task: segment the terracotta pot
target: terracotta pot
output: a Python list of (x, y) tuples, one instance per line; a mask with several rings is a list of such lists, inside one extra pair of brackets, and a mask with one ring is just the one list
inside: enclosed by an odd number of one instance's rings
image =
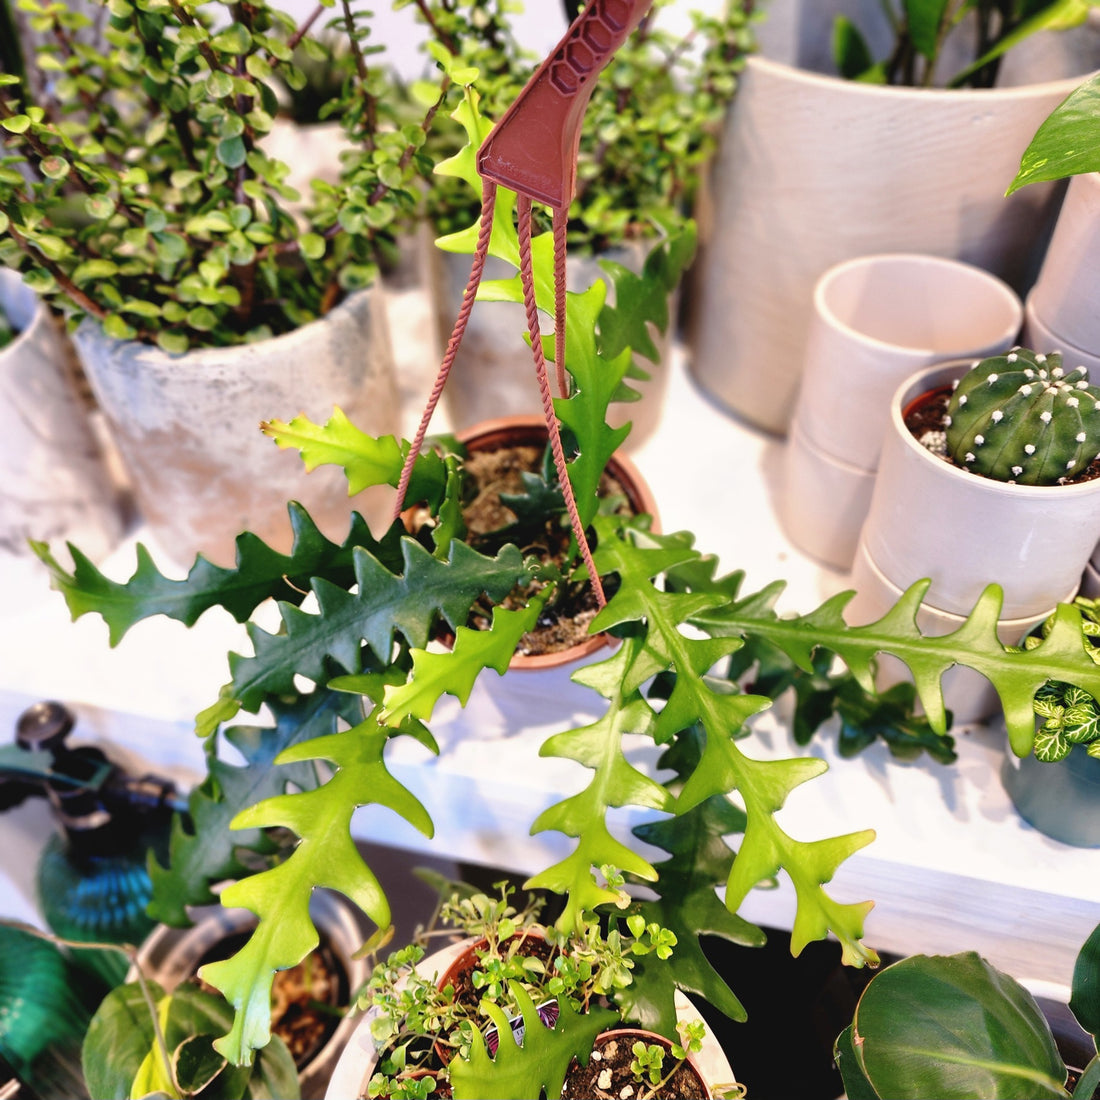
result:
[(120, 540), (124, 525), (119, 488), (114, 482), (77, 385), (71, 348), (49, 311), (14, 271), (0, 268), (0, 309), (18, 331), (13, 341), (0, 351), (0, 552), (31, 558), (27, 539), (46, 541), (71, 540), (92, 559), (101, 562)]
[[(136, 961), (145, 975), (170, 993), (179, 983), (192, 979), (201, 963), (220, 957), (217, 947), (224, 942), (249, 933), (256, 925), (255, 915), (246, 910), (212, 905), (195, 909), (191, 914), (195, 922), (191, 928), (178, 929), (160, 925), (142, 944)], [(338, 1008), (344, 1008), (369, 976), (369, 964), (356, 954), (372, 933), (370, 924), (358, 908), (331, 893), (315, 892), (310, 903), (310, 915), (341, 976)], [(358, 1019), (346, 1014), (341, 1017), (334, 1016), (335, 1026), (314, 1051), (298, 1063), (301, 1092), (304, 1099), (324, 1094), (337, 1060), (358, 1024)]]
[[(487, 451), (510, 445), (545, 447), (548, 437), (545, 423), (540, 416), (516, 416), (487, 421), (455, 434), (469, 449)], [(568, 649), (542, 654), (516, 654), (509, 665), (509, 669), (534, 671), (560, 667), (583, 659), (616, 641), (608, 634), (600, 634), (588, 637)], [(656, 502), (647, 484), (632, 461), (624, 455), (616, 453), (608, 463), (608, 473), (621, 483), (634, 513), (653, 516), (652, 530), (659, 530)]]
[(984, 588), (995, 581), (1004, 589), (1003, 619), (1038, 619), (1076, 592), (1084, 567), (1100, 539), (1100, 479), (1065, 486), (1036, 486), (1004, 483), (968, 472), (930, 453), (905, 427), (903, 413), (910, 402), (938, 386), (950, 385), (970, 367), (971, 361), (955, 361), (919, 372), (897, 389), (868, 516), (860, 537), (870, 558), (891, 583), (902, 589), (925, 577), (932, 581), (925, 600), (933, 609), (966, 616)]
[(968, 261), (1001, 277), (1023, 296), (1034, 280), (1063, 189), (1058, 184), (1023, 189), (1006, 200), (1003, 191), (1017, 170), (1021, 151), (1046, 115), (1079, 83), (1078, 77), (1019, 87), (955, 91), (872, 85), (809, 72), (759, 55), (747, 59), (710, 176), (711, 226), (692, 274), (689, 369), (702, 387), (730, 409), (768, 431), (785, 433), (792, 413), (806, 346), (814, 282), (829, 266), (857, 256), (886, 252), (918, 252)]
[(149, 345), (108, 339), (96, 323), (84, 321), (74, 338), (90, 381), (134, 486), (138, 506), (165, 555), (187, 567), (199, 551), (222, 566), (235, 564), (235, 535), (249, 529), (283, 553), (293, 542), (285, 503), (299, 499), (329, 539), (341, 541), (347, 536), (350, 513), (357, 509), (382, 530), (388, 525), (388, 492), (349, 498), (342, 470), (325, 466), (307, 475), (298, 454), (280, 449), (257, 429), (263, 419), (292, 417), (304, 410), (313, 421), (326, 422), (337, 404), (360, 429), (375, 435), (397, 433), (399, 409), (381, 290), (356, 293), (321, 319), (282, 336), (245, 346), (201, 349), (173, 357)]
[[(567, 1100), (578, 1100), (603, 1094), (622, 1095), (621, 1088), (633, 1087), (637, 1093), (652, 1087), (649, 1082), (638, 1086), (631, 1080), (611, 1082), (610, 1075), (606, 1084), (600, 1081), (601, 1072), (609, 1072), (605, 1064), (613, 1044), (625, 1043), (631, 1048), (635, 1042), (661, 1046), (671, 1058), (671, 1044), (665, 1037), (647, 1030), (636, 1028), (619, 1028), (602, 1033), (596, 1037), (587, 1067), (581, 1067), (575, 1060), (566, 1077), (562, 1095)], [(710, 1097), (711, 1093), (708, 1082), (691, 1056), (676, 1071), (676, 1075), (665, 1088), (654, 1094), (659, 1097)]]

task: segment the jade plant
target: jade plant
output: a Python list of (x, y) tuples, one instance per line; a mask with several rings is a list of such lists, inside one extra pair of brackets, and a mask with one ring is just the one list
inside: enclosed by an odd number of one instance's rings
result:
[[(995, 84), (1004, 54), (1037, 31), (1063, 30), (1083, 24), (1088, 17), (1091, 0), (888, 0), (881, 5), (894, 39), (887, 57), (876, 61), (861, 29), (847, 16), (837, 16), (833, 26), (833, 51), (839, 73), (846, 77), (866, 82), (927, 87), (942, 84), (948, 87), (991, 87)], [(948, 79), (938, 70), (947, 41), (962, 34), (973, 36), (973, 59)]]
[(1092, 1055), (1087, 1064), (1067, 1067), (1051, 1029), (1035, 998), (1018, 982), (973, 952), (944, 956), (915, 955), (887, 967), (870, 981), (860, 997), (852, 1023), (836, 1041), (836, 1055), (848, 1097), (863, 1099), (921, 1100), (929, 1095), (950, 1100), (1065, 1100), (1070, 1097), (1090, 1100), (1100, 1082), (1100, 1054), (1095, 1053), (1100, 1027), (1100, 931), (1097, 927), (1087, 939), (1075, 962), (1069, 1007), (1092, 1043)]
[(1082, 366), (1066, 371), (1059, 352), (1046, 355), (1018, 347), (1004, 354), (986, 358), (973, 366), (959, 381), (949, 401), (945, 422), (947, 455), (960, 467), (996, 480), (1027, 485), (1057, 485), (1082, 474), (1100, 455), (1100, 388), (1089, 385), (1087, 368)]
[(417, 179), (431, 167), (420, 151), (451, 80), (439, 70), (430, 96), (422, 87), (418, 116), (395, 126), (392, 82), (371, 41), (370, 14), (341, 3), (329, 29), (346, 51), (348, 77), (331, 107), (350, 143), (337, 184), (314, 180), (311, 194), (304, 197), (287, 185), (289, 166), (265, 153), (264, 142), (279, 108), (277, 81), (298, 89), (308, 81), (294, 51), (325, 6), (321, 5), (300, 24), (265, 0), (227, 8), (210, 0), (97, 0), (109, 15), (103, 49), (76, 41), (89, 18), (77, 9), (29, 0), (24, 6), (41, 45), (32, 65), (50, 78), (39, 96), (31, 97), (15, 72), (0, 71), (0, 261), (21, 271), (30, 286), (77, 318), (93, 317), (110, 337), (155, 343), (168, 352), (249, 342), (292, 330), (326, 312), (345, 294), (372, 284), (395, 231), (417, 212)]
[[(862, 941), (870, 901), (838, 901), (825, 888), (845, 860), (874, 839), (870, 828), (835, 837), (793, 838), (776, 818), (785, 801), (828, 766), (819, 759), (758, 760), (752, 754), (751, 719), (773, 700), (743, 691), (723, 671), (747, 642), (769, 645), (808, 672), (822, 649), (835, 654), (870, 692), (876, 655), (890, 652), (908, 665), (932, 729), (946, 727), (940, 676), (955, 664), (966, 664), (988, 678), (1002, 700), (1013, 749), (1029, 753), (1034, 735), (1032, 699), (1049, 679), (1075, 683), (1100, 699), (1100, 670), (1086, 654), (1079, 611), (1063, 605), (1040, 647), (1009, 652), (995, 636), (1001, 593), (991, 585), (956, 635), (923, 637), (914, 622), (927, 582), (918, 583), (878, 622), (854, 628), (844, 622), (845, 593), (807, 614), (781, 618), (774, 610), (782, 582), (746, 595), (741, 573), (722, 574), (689, 532), (657, 533), (648, 515), (601, 514), (596, 488), (609, 457), (630, 431), (606, 425), (607, 405), (622, 394), (631, 348), (649, 322), (667, 322), (667, 284), (650, 267), (628, 293), (619, 284), (611, 307), (603, 280), (566, 298), (564, 365), (572, 383), (552, 407), (569, 443), (567, 472), (607, 601), (590, 626), (617, 639), (609, 656), (574, 671), (573, 679), (602, 699), (603, 715), (589, 725), (553, 733), (537, 755), (575, 760), (589, 781), (533, 819), (532, 832), (561, 832), (574, 845), (564, 859), (532, 876), (528, 886), (562, 896), (555, 927), (566, 936), (624, 903), (624, 888), (647, 887), (638, 914), (676, 937), (676, 949), (667, 962), (641, 956), (617, 1005), (621, 1015), (673, 1036), (677, 988), (698, 994), (735, 1019), (745, 1015), (735, 993), (708, 963), (700, 938), (714, 933), (744, 944), (760, 943), (764, 934), (736, 914), (749, 891), (785, 872), (795, 886), (792, 950), (832, 934), (850, 965), (875, 965), (878, 955)], [(586, 576), (579, 552), (549, 571), (514, 542), (482, 555), (462, 539), (463, 457), (448, 446), (415, 454), (407, 500), (423, 502), (431, 523), (396, 524), (377, 538), (357, 519), (341, 545), (325, 540), (299, 506), (289, 507), (297, 538), (289, 555), (278, 555), (248, 533), (239, 536), (236, 567), (218, 568), (199, 556), (185, 580), (167, 579), (143, 549), (131, 580), (116, 583), (73, 547), (74, 569), (65, 570), (43, 544), (37, 548), (74, 616), (98, 612), (116, 640), (141, 618), (162, 613), (190, 625), (209, 607), (221, 606), (242, 622), (266, 601), (276, 601), (282, 624), (274, 633), (250, 623), (251, 652), (230, 655), (230, 680), (196, 724), (208, 747), (211, 775), (193, 795), (191, 827), (180, 821), (173, 838), (170, 866), (154, 874), (158, 907), (209, 895), (213, 884), (232, 877), (220, 900), (255, 911), (259, 927), (237, 955), (202, 970), (237, 1010), (233, 1026), (215, 1046), (233, 1062), (246, 1062), (269, 1040), (271, 973), (300, 961), (316, 942), (307, 902), (314, 887), (335, 888), (360, 905), (383, 933), (390, 923), (390, 904), (353, 841), (352, 815), (362, 803), (384, 805), (430, 836), (431, 814), (387, 769), (388, 746), (402, 735), (438, 752), (430, 727), (436, 704), (447, 693), (463, 701), (486, 668), (504, 675), (516, 645), (560, 584)], [(343, 467), (353, 494), (370, 485), (397, 486), (410, 444), (363, 435), (337, 410), (327, 423), (272, 420), (265, 428), (279, 446), (298, 449), (308, 469), (329, 462)], [(489, 129), (470, 86), (456, 112), (469, 143), (446, 167), (480, 191), (475, 154)], [(489, 252), (516, 266), (519, 253), (513, 195), (501, 186), (490, 226)], [(533, 281), (540, 308), (554, 316), (553, 233), (533, 241)], [(635, 769), (626, 752), (637, 735), (662, 745), (663, 783)], [(615, 809), (641, 807), (655, 818), (635, 831), (644, 848), (616, 839), (608, 824)], [(483, 297), (520, 301), (523, 293), (519, 277), (486, 285)], [(494, 606), (486, 630), (468, 626), (471, 608), (487, 599)], [(237, 716), (267, 707), (275, 724), (237, 726)], [(245, 767), (219, 759), (221, 737), (245, 754)], [(473, 254), (479, 232), (475, 225), (450, 242)], [(449, 650), (427, 646), (441, 631), (454, 636)], [(681, 249), (674, 236), (658, 244), (668, 257)], [(272, 853), (274, 839), (290, 834), (296, 843)], [(736, 853), (726, 840), (741, 833)]]

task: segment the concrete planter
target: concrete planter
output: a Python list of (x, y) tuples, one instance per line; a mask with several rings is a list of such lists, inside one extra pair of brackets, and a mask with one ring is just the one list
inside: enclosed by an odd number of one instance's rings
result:
[(272, 418), (289, 419), (303, 411), (314, 421), (324, 423), (338, 405), (357, 427), (372, 435), (399, 431), (399, 408), (381, 291), (367, 291), (352, 296), (325, 317), (285, 335), (251, 345), (197, 350), (173, 357), (152, 346), (108, 339), (96, 323), (84, 321), (74, 338), (92, 386), (131, 479), (138, 506), (165, 554), (185, 567), (199, 551), (222, 566), (235, 561), (234, 535), (249, 529), (284, 553), (293, 543), (285, 503), (298, 499), (330, 539), (343, 540), (353, 508), (375, 523), (388, 524), (385, 496), (348, 498), (345, 477), (337, 467), (324, 467), (307, 475), (298, 454), (281, 450), (257, 429), (261, 421)]
[(90, 420), (88, 410), (77, 388), (71, 350), (45, 306), (13, 270), (0, 269), (0, 308), (19, 332), (13, 342), (0, 351), (0, 548), (2, 552), (31, 558), (27, 539), (49, 541), (72, 540), (93, 560), (102, 560), (118, 542), (124, 528), (121, 501)]

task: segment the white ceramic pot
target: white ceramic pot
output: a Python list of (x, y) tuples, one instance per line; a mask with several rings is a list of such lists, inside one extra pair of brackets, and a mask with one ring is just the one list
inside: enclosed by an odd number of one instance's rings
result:
[[(199, 964), (226, 956), (219, 952), (219, 945), (247, 934), (256, 927), (256, 916), (247, 910), (212, 905), (197, 908), (190, 913), (194, 921), (192, 927), (179, 929), (160, 924), (142, 944), (136, 960), (146, 978), (156, 982), (169, 993), (183, 982), (193, 979)], [(357, 954), (371, 934), (372, 925), (356, 906), (331, 892), (315, 891), (310, 900), (310, 917), (333, 961), (343, 972), (340, 991), (345, 1009), (352, 1001), (358, 989), (369, 978), (370, 964)], [(325, 1095), (337, 1061), (358, 1025), (358, 1021), (346, 1011), (321, 1048), (299, 1067), (300, 1094), (307, 1100)], [(137, 980), (133, 968), (127, 980)]]
[(1080, 349), (1091, 357), (1100, 357), (1100, 310), (1096, 307), (1100, 293), (1100, 172), (1072, 176), (1039, 276), (1029, 297), (1029, 306), (1034, 315), (1053, 336), (1057, 346), (1063, 344)]
[(50, 541), (71, 540), (94, 560), (102, 560), (118, 542), (124, 528), (119, 490), (113, 480), (89, 418), (89, 409), (78, 389), (73, 352), (46, 307), (13, 270), (0, 268), (0, 308), (19, 333), (0, 353), (0, 552), (30, 556), (27, 539)]
[(758, 55), (748, 58), (726, 122), (709, 189), (713, 223), (692, 273), (689, 369), (702, 387), (733, 411), (771, 432), (784, 433), (791, 417), (805, 351), (814, 282), (829, 266), (857, 256), (893, 251), (920, 252), (963, 260), (993, 272), (1023, 295), (1034, 279), (1062, 191), (1057, 184), (1028, 187), (1006, 199), (1003, 191), (1016, 173), (1022, 149), (1048, 113), (1080, 82), (1076, 77), (1023, 87), (956, 91), (875, 86), (808, 72)]
[(387, 526), (393, 494), (363, 494), (349, 501), (343, 471), (330, 465), (306, 474), (298, 453), (280, 449), (259, 431), (260, 421), (275, 418), (288, 420), (303, 411), (314, 421), (324, 423), (338, 405), (357, 427), (374, 436), (398, 432), (400, 420), (382, 292), (375, 290), (355, 294), (323, 318), (285, 335), (247, 346), (201, 349), (173, 357), (150, 345), (109, 340), (98, 325), (86, 320), (73, 335), (90, 381), (132, 482), (139, 508), (165, 554), (184, 567), (200, 552), (222, 566), (235, 563), (234, 535), (249, 529), (284, 553), (293, 543), (285, 502), (299, 500), (330, 539), (343, 541), (352, 509), (362, 511), (375, 528)]
[(932, 607), (957, 615), (966, 615), (984, 588), (995, 581), (1004, 589), (1003, 618), (1016, 619), (1039, 617), (1077, 590), (1084, 567), (1100, 539), (1100, 479), (1066, 486), (1036, 486), (1005, 483), (970, 473), (931, 453), (906, 430), (902, 414), (910, 402), (929, 390), (955, 382), (971, 364), (958, 361), (924, 369), (898, 388), (891, 406), (890, 428), (885, 439), (871, 504), (861, 537), (872, 560), (892, 583), (903, 589), (923, 577), (932, 580), (926, 599)]
[[(542, 407), (530, 348), (524, 339), (527, 329), (524, 308), (520, 303), (478, 301), (472, 313), (443, 396), (451, 424), (460, 430), (491, 418), (537, 413)], [(656, 364), (637, 352), (634, 362), (651, 376), (646, 380), (626, 380), (642, 397), (640, 401), (611, 403), (607, 419), (613, 428), (631, 422), (632, 428), (623, 450), (634, 450), (647, 440), (659, 423), (668, 376), (669, 338), (677, 312), (676, 301), (669, 302), (669, 326), (664, 335), (651, 326), (650, 333), (659, 358)], [(432, 246), (429, 265), (438, 346), (446, 348), (471, 270), (471, 256), (444, 252)], [(596, 256), (570, 257), (567, 262), (568, 291), (582, 292), (600, 278), (607, 284), (609, 301), (614, 301), (613, 289), (600, 261), (616, 262), (636, 273), (640, 272), (652, 242), (640, 242)], [(486, 266), (484, 280), (510, 278), (515, 271), (505, 262), (491, 256)], [(553, 335), (553, 319), (541, 314), (540, 324), (543, 337)], [(554, 394), (554, 365), (548, 362)]]
[(1095, 385), (1100, 383), (1100, 342), (1091, 351), (1076, 346), (1057, 335), (1040, 315), (1035, 304), (1035, 294), (1034, 289), (1028, 297), (1025, 309), (1025, 318), (1020, 341), (1022, 346), (1043, 353), (1058, 351), (1063, 355), (1064, 364), (1068, 369), (1083, 365), (1088, 372), (1090, 382)]
[[(864, 625), (878, 620), (894, 607), (903, 594), (903, 589), (889, 579), (871, 558), (865, 543), (861, 541), (855, 552), (852, 568), (852, 586), (857, 593), (845, 609), (844, 616), (849, 625)], [(959, 725), (984, 721), (1001, 710), (997, 694), (987, 679), (979, 673), (963, 666), (954, 666), (944, 673), (941, 682), (946, 707), (952, 712), (954, 723)], [(964, 616), (941, 611), (923, 602), (916, 615), (916, 623), (923, 635), (935, 637), (952, 633), (964, 626)], [(1034, 617), (997, 620), (997, 636), (1005, 645), (1015, 645), (1053, 610), (1053, 604), (1048, 612)], [(876, 684), (880, 691), (901, 681), (911, 679), (907, 667), (899, 659), (881, 653), (876, 660)]]
[(918, 253), (893, 253), (858, 257), (832, 267), (817, 280), (795, 417), (812, 443), (825, 452), (863, 470), (875, 470), (889, 421), (890, 401), (899, 385), (921, 368), (950, 359), (985, 356), (1006, 351), (1016, 343), (1023, 320), (1023, 304), (1007, 283), (972, 264)]
[(875, 471), (855, 467), (815, 447), (796, 419), (792, 424), (784, 450), (783, 487), (778, 499), (777, 514), (788, 537), (795, 546), (817, 560), (842, 571), (850, 568), (861, 528), (869, 507), (875, 480)]
[[(366, 1095), (366, 1087), (376, 1067), (380, 1053), (371, 1034), (372, 1009), (360, 1019), (332, 1073), (325, 1100), (358, 1100)], [(706, 1034), (703, 1051), (691, 1059), (709, 1084), (730, 1083), (735, 1081), (732, 1070), (715, 1036), (698, 1011), (684, 995), (677, 990), (675, 998), (678, 1019), (703, 1022)], [(476, 940), (464, 939), (426, 957), (416, 967), (417, 973), (439, 979)]]

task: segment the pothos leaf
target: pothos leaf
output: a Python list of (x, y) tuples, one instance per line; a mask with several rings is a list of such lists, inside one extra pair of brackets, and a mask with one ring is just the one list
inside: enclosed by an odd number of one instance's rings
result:
[[(222, 894), (223, 905), (246, 908), (256, 914), (260, 923), (244, 947), (230, 959), (203, 966), (200, 976), (224, 994), (237, 1011), (231, 1029), (214, 1046), (236, 1065), (251, 1062), (253, 1050), (266, 1044), (270, 1033), (270, 994), (274, 971), (298, 964), (319, 942), (309, 915), (309, 896), (317, 886), (337, 890), (357, 904), (382, 929), (390, 924), (390, 906), (377, 880), (358, 852), (350, 831), (351, 816), (357, 806), (370, 802), (388, 807), (430, 837), (433, 830), (429, 816), (417, 799), (390, 775), (383, 760), (383, 750), (391, 731), (379, 726), (375, 715), (349, 730), (308, 741), (283, 752), (276, 763), (323, 759), (335, 765), (335, 774), (324, 785), (311, 791), (275, 796), (242, 812), (232, 825), (247, 828), (286, 827), (301, 839), (285, 862), (232, 884)], [(421, 727), (416, 734), (436, 751), (431, 737)]]

